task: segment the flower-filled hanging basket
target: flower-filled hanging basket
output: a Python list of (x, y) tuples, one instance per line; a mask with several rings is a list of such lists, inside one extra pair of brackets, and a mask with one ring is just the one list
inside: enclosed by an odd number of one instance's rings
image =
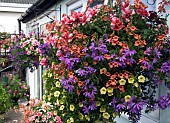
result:
[[(52, 65), (52, 70), (47, 70), (53, 72), (46, 74), (47, 90), (45, 96), (47, 101), (51, 102), (55, 107), (56, 112), (60, 116), (64, 123), (97, 122), (112, 122), (115, 117), (124, 113), (126, 113), (131, 121), (136, 122), (140, 119), (141, 111), (145, 105), (146, 107), (145, 112), (154, 110), (159, 107), (162, 109), (168, 108), (170, 100), (168, 94), (165, 95), (156, 100), (155, 96), (156, 90), (160, 84), (170, 85), (170, 84), (167, 78), (170, 73), (170, 41), (167, 39), (168, 27), (166, 23), (166, 17), (164, 18), (154, 11), (147, 11), (147, 7), (139, 0), (135, 0), (133, 5), (130, 4), (128, 0), (123, 1), (125, 2), (117, 2), (114, 6), (102, 5), (101, 7), (97, 6), (93, 8), (88, 8), (84, 13), (78, 12), (72, 12), (71, 16), (65, 15), (61, 21), (56, 24), (48, 25), (49, 28), (54, 28), (55, 32), (47, 38), (47, 42), (51, 43), (52, 46), (57, 48), (57, 52), (58, 62), (54, 62)], [(55, 80), (57, 77), (61, 77), (60, 82)]]

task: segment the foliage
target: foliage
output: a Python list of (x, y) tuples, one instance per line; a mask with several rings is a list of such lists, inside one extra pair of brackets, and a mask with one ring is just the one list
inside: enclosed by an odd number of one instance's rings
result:
[(62, 122), (59, 116), (57, 116), (53, 108), (53, 106), (48, 103), (45, 103), (40, 100), (36, 99), (31, 99), (29, 102), (29, 106), (22, 105), (21, 108), (22, 109), (24, 110), (24, 122), (27, 123), (33, 122), (33, 123), (37, 122), (46, 123), (62, 123)]
[[(169, 31), (166, 22), (166, 18), (159, 16), (159, 14), (153, 11), (147, 11), (146, 6), (139, 0), (135, 0), (133, 5), (130, 5), (129, 1), (125, 0), (124, 2), (119, 2), (112, 7), (103, 4), (100, 8), (97, 6), (91, 9), (90, 8), (84, 13), (78, 12), (74, 12), (69, 16), (65, 15), (61, 21), (47, 26), (50, 29), (55, 29), (55, 34), (52, 30), (52, 35), (50, 34), (46, 41), (58, 50), (56, 53), (58, 60), (51, 65), (52, 67), (47, 72), (55, 71), (53, 73), (45, 74), (47, 83), (46, 87), (47, 91), (45, 99), (55, 105), (54, 100), (58, 100), (58, 105), (56, 102), (56, 110), (63, 121), (68, 123), (93, 122), (113, 122), (114, 118), (122, 113), (128, 113), (130, 121), (137, 122), (140, 118), (144, 105), (146, 105), (146, 112), (154, 110), (158, 107), (162, 109), (168, 108), (169, 104), (166, 100), (169, 100), (169, 95), (164, 95), (158, 99), (155, 99), (156, 90), (160, 84), (164, 84), (169, 87), (169, 81), (165, 81), (165, 77), (169, 77), (170, 69), (169, 53), (170, 53), (169, 41), (166, 35)], [(61, 77), (61, 87), (56, 87), (54, 83), (59, 82), (56, 77)]]
[(8, 92), (8, 93), (10, 97), (11, 102), (13, 105), (14, 106), (17, 104), (19, 99), (24, 99), (29, 100), (30, 94), (30, 92), (29, 87), (25, 81), (21, 81), (21, 80), (18, 75), (13, 75), (12, 80), (10, 80), (8, 81), (8, 85), (5, 87), (7, 92)]
[(3, 87), (1, 83), (0, 84), (0, 114), (3, 113), (10, 108), (11, 105), (9, 99), (9, 95), (8, 94)]

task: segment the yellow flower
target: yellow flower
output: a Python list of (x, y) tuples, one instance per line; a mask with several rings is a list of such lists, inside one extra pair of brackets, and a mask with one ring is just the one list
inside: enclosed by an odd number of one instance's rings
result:
[(79, 107), (83, 107), (83, 103), (81, 102), (79, 102)]
[(108, 96), (113, 96), (113, 93), (108, 93)]
[(45, 100), (46, 99), (46, 95), (43, 95), (43, 99)]
[(61, 104), (64, 104), (63, 100), (59, 100), (60, 105)]
[(90, 121), (90, 117), (87, 115), (85, 115), (86, 120), (89, 121)]
[(67, 119), (67, 123), (71, 123), (70, 119)]
[(52, 77), (52, 73), (48, 73), (48, 77), (52, 78), (50, 77)]
[(54, 115), (57, 115), (57, 111), (54, 111)]
[(96, 123), (101, 123), (101, 121), (99, 119), (94, 122)]
[(61, 105), (59, 109), (60, 110), (62, 110), (66, 107), (63, 105)]
[(56, 87), (61, 87), (60, 84), (60, 82), (58, 80), (56, 83)]
[(139, 75), (141, 76), (138, 76), (138, 82), (140, 82), (144, 83), (145, 81), (145, 77), (143, 75)]
[(79, 113), (79, 119), (82, 120), (84, 119), (84, 115), (81, 113)]
[(98, 100), (96, 103), (96, 106), (100, 106), (101, 104), (100, 100), (99, 102)]
[(128, 83), (134, 83), (134, 78), (129, 78), (128, 81)]
[(56, 91), (55, 93), (54, 91), (54, 97), (59, 97), (60, 93), (60, 91)]
[(126, 80), (125, 79), (121, 79), (120, 81), (119, 79), (119, 84), (121, 85), (125, 85), (126, 84)]
[(108, 87), (107, 90), (108, 93), (113, 93), (113, 88), (112, 87)]
[(106, 88), (104, 87), (103, 86), (100, 90), (101, 95), (102, 94), (106, 94)]
[(110, 118), (110, 114), (106, 112), (103, 113), (103, 118), (108, 119)]
[(114, 112), (113, 115), (114, 119), (117, 115), (118, 117), (118, 114)]
[(75, 108), (74, 105), (70, 105), (70, 111), (74, 111)]
[(51, 96), (49, 94), (48, 96), (48, 100), (50, 101), (51, 100)]
[(107, 109), (103, 106), (100, 107), (100, 112), (105, 112), (106, 110)]
[(139, 84), (138, 83), (134, 83), (135, 88), (136, 87), (139, 87)]
[(125, 102), (128, 102), (130, 100), (131, 96), (129, 95), (127, 95), (123, 98), (125, 98)]
[(74, 122), (74, 120), (71, 116), (70, 121), (73, 122)]
[(58, 99), (57, 98), (56, 104), (59, 105), (60, 104)]
[(102, 68), (101, 70), (100, 68), (100, 74), (106, 74), (107, 70), (106, 68)]

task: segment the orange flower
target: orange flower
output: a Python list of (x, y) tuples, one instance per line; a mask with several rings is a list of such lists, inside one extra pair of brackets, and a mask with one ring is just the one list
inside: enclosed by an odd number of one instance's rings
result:
[(135, 30), (139, 30), (134, 26), (133, 26), (129, 28), (131, 29), (130, 30), (134, 32)]
[(140, 40), (135, 41), (135, 44), (133, 45), (138, 46), (140, 45)]
[(113, 80), (118, 76), (116, 75), (115, 74), (111, 76), (110, 79)]
[(110, 62), (108, 64), (110, 68), (113, 68), (113, 64), (114, 63)]
[(93, 61), (93, 64), (96, 65), (98, 63), (95, 61)]
[(114, 47), (118, 42), (119, 41), (112, 40), (111, 42)]
[(138, 40), (141, 39), (141, 36), (137, 34), (136, 35), (135, 33), (134, 38)]
[(84, 83), (83, 81), (78, 81), (78, 86), (81, 87), (85, 84)]
[(118, 36), (114, 36), (113, 39), (114, 41), (118, 41), (119, 37)]
[(111, 75), (110, 72), (106, 72), (106, 76), (110, 76)]
[(74, 74), (74, 72), (70, 71), (68, 74), (69, 78), (72, 78)]
[(124, 77), (125, 76), (121, 73), (119, 73), (118, 76), (119, 78), (123, 79)]
[(104, 54), (104, 57), (108, 60), (110, 60), (110, 55), (108, 54)]
[(118, 62), (114, 62), (113, 65), (114, 67), (118, 67), (118, 65), (119, 67)]
[(125, 91), (124, 86), (123, 85), (119, 85), (118, 88), (123, 94)]
[(88, 66), (88, 62), (84, 62), (84, 65), (87, 66)]

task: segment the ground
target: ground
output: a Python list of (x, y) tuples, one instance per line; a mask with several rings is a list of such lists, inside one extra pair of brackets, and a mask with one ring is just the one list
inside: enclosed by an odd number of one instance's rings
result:
[[(21, 122), (23, 118), (23, 113), (20, 111), (15, 112), (15, 110), (10, 109), (9, 111), (4, 114), (2, 114), (0, 116), (0, 123), (21, 123)], [(3, 116), (4, 115), (4, 120), (1, 120)]]

